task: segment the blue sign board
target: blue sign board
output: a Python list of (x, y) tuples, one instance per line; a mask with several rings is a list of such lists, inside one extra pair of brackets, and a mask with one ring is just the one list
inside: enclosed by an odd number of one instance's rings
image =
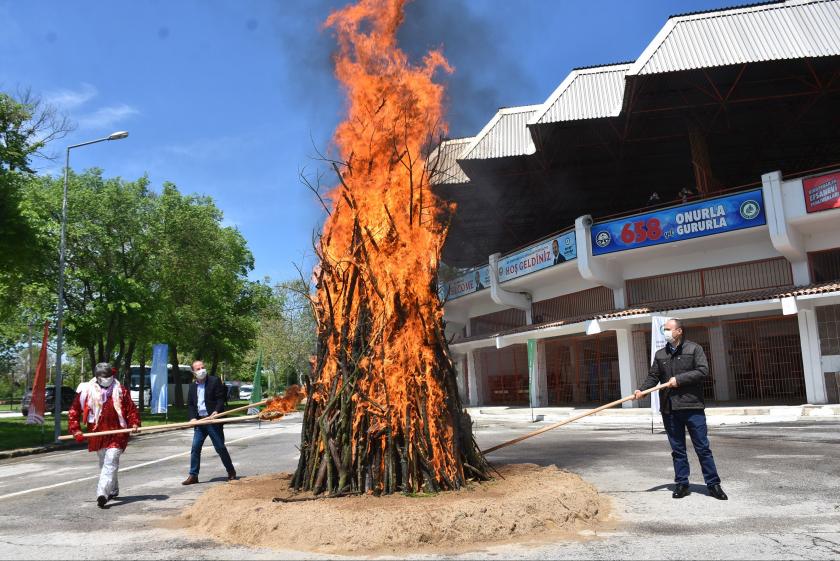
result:
[(168, 344), (154, 344), (152, 351), (152, 362), (150, 374), (151, 379), (150, 406), (150, 413), (155, 414), (166, 413), (168, 406), (168, 375), (167, 368)]
[[(576, 259), (576, 232), (572, 230), (551, 238), (546, 239), (512, 254), (499, 258), (499, 279), (501, 283), (556, 265)], [(442, 300), (451, 300), (490, 287), (490, 275), (488, 266), (485, 266), (472, 270), (441, 286), (440, 295)]]
[(510, 255), (502, 257), (499, 261), (499, 281), (503, 282), (529, 274), (576, 258), (576, 240), (575, 231), (571, 231), (553, 238), (550, 238)]
[(490, 283), (489, 266), (485, 266), (472, 270), (441, 286), (440, 296), (442, 300), (449, 300), (463, 296), (489, 287)]
[(591, 229), (593, 255), (599, 255), (690, 239), (759, 226), (767, 224), (761, 188), (732, 195), (695, 202), (657, 211), (613, 220), (593, 225)]

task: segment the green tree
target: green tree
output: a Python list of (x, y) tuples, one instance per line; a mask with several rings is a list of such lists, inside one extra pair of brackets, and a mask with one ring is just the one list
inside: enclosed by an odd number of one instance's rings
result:
[(9, 318), (15, 315), (14, 310), (21, 299), (23, 289), (37, 269), (51, 255), (48, 248), (41, 243), (35, 226), (26, 212), (23, 191), (33, 176), (31, 161), (35, 156), (45, 156), (44, 149), (50, 141), (63, 137), (70, 128), (66, 119), (59, 117), (54, 108), (43, 104), (27, 92), (23, 93), (18, 100), (7, 94), (0, 92), (0, 317)]
[[(272, 371), (280, 374), (278, 382), (286, 386), (299, 381), (310, 369), (310, 357), (315, 353), (316, 327), (309, 299), (309, 288), (304, 281), (298, 279), (278, 283), (272, 286), (269, 303), (261, 310), (255, 348), (262, 350), (266, 363), (271, 365)], [(253, 364), (257, 356), (253, 352), (249, 357), (249, 362)], [(264, 286), (270, 285), (270, 279), (266, 279)]]
[[(69, 178), (68, 199), (67, 254), (64, 297), (67, 307), (65, 324), (68, 340), (86, 350), (90, 365), (100, 361), (130, 362), (138, 336), (154, 310), (156, 287), (150, 262), (155, 255), (149, 222), (153, 216), (155, 197), (149, 190), (146, 177), (133, 182), (116, 179), (104, 179), (100, 171), (95, 169), (79, 175), (71, 173)], [(50, 245), (56, 245), (58, 232), (52, 216), (61, 207), (62, 179), (42, 178), (32, 184), (28, 193), (33, 213), (40, 213), (41, 234), (50, 239)], [(57, 263), (52, 259), (45, 267), (45, 278), (57, 279)]]

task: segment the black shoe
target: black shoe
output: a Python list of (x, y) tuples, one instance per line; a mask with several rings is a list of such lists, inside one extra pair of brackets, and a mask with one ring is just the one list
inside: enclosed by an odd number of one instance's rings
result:
[(720, 484), (715, 484), (717, 485), (712, 485), (708, 487), (709, 495), (719, 500), (728, 500), (728, 496), (726, 494), (722, 489)]
[(228, 481), (232, 481), (237, 479), (237, 476), (235, 471), (231, 471), (229, 472), (228, 473)]
[(677, 484), (672, 494), (672, 498), (676, 499), (680, 499), (690, 494), (689, 486), (686, 484)]
[(105, 495), (101, 495), (97, 497), (97, 503), (98, 507), (104, 509), (108, 499)]

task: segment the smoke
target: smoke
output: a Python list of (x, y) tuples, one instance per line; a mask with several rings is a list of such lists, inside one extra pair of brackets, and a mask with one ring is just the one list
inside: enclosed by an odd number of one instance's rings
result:
[[(531, 78), (525, 75), (515, 57), (506, 49), (500, 33), (504, 28), (503, 22), (492, 21), (482, 14), (476, 13), (466, 0), (415, 0), (407, 4), (405, 21), (399, 33), (399, 43), (413, 61), (418, 61), (431, 49), (440, 48), (455, 70), (453, 74), (438, 76), (447, 85), (447, 119), (450, 125), (449, 137), (476, 135), (501, 106), (511, 106), (520, 103), (540, 103)], [(278, 3), (274, 26), (280, 40), (287, 73), (286, 85), (298, 105), (314, 116), (336, 122), (340, 116), (343, 96), (333, 76), (332, 52), (336, 49), (332, 31), (322, 29), (323, 22), (332, 11), (348, 3), (344, 0), (312, 0), (296, 5), (294, 10), (289, 10), (285, 3)]]
[[(440, 48), (455, 70), (453, 74), (440, 77), (447, 87), (448, 107), (447, 115), (451, 137), (473, 136), (479, 132), (500, 107), (516, 105), (514, 100), (538, 96), (534, 91), (534, 84), (525, 74), (515, 58), (506, 48), (499, 32), (504, 29), (503, 22), (489, 20), (485, 15), (474, 12), (469, 2), (462, 0), (416, 0), (407, 4), (405, 21), (399, 33), (399, 43), (414, 61), (431, 49)], [(537, 103), (543, 101), (535, 99), (526, 103)]]

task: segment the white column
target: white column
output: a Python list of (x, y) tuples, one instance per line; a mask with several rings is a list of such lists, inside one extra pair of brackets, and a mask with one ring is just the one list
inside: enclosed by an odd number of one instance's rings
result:
[(579, 272), (582, 278), (613, 289), (616, 308), (624, 308), (624, 283), (623, 272), (620, 267), (602, 258), (595, 258), (592, 254), (591, 232), (592, 224), (592, 217), (587, 215), (577, 218), (575, 224), (577, 257), (576, 261)]
[(792, 225), (788, 222), (782, 190), (782, 175), (780, 171), (762, 174), (762, 188), (769, 235), (773, 247), (791, 263), (794, 285), (801, 286), (810, 284), (810, 270), (802, 234)]
[(536, 389), (536, 401), (534, 405), (537, 407), (544, 407), (548, 405), (547, 374), (546, 355), (545, 340), (538, 340), (536, 347), (536, 355), (535, 359), (536, 369), (536, 377), (535, 381)]
[(732, 399), (730, 392), (730, 381), (728, 359), (728, 355), (723, 334), (723, 329), (720, 324), (708, 327), (711, 357), (709, 358), (713, 368), (713, 373), (715, 381), (715, 396), (717, 401), (727, 401)]
[[(619, 368), (621, 395), (626, 396), (632, 394), (636, 388), (635, 385), (636, 376), (635, 371), (635, 360), (632, 337), (632, 332), (628, 329), (616, 329), (617, 346), (618, 350)], [(636, 401), (627, 401), (621, 405), (625, 408), (630, 408), (638, 405)]]
[(811, 404), (822, 404), (827, 403), (827, 393), (822, 368), (819, 335), (815, 309), (800, 308), (798, 312), (798, 322), (807, 400)]
[(456, 372), (456, 378), (459, 397), (462, 403), (468, 404), (468, 384), (466, 368), (465, 369), (466, 363), (465, 356), (460, 355), (456, 355), (452, 357)]
[(469, 401), (470, 407), (476, 407), (483, 405), (484, 397), (484, 378), (481, 373), (481, 355), (478, 350), (471, 350), (467, 355), (467, 374), (469, 377)]

